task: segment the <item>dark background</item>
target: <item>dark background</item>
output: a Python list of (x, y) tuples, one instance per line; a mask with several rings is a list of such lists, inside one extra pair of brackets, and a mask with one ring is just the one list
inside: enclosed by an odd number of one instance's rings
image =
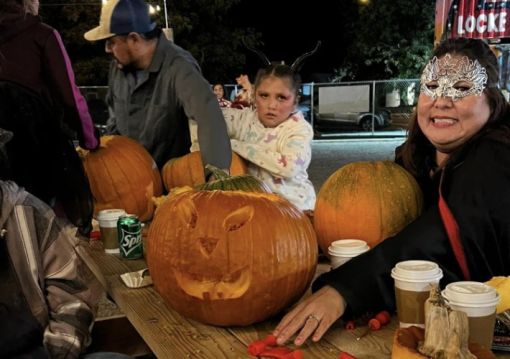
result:
[[(244, 2), (233, 9), (232, 14), (234, 23), (240, 26), (252, 27), (262, 33), (262, 40), (264, 44), (258, 47), (267, 56), (270, 61), (283, 61), (287, 64), (292, 64), (301, 54), (311, 51), (320, 39), (321, 45), (317, 53), (307, 59), (301, 70), (301, 74), (305, 82), (312, 81), (318, 82), (327, 81), (332, 74), (334, 68), (340, 65), (344, 57), (344, 49), (350, 44), (346, 37), (348, 31), (345, 25), (357, 15), (351, 1), (327, 1), (317, 0), (300, 4), (293, 1), (265, 0)], [(247, 72), (251, 79), (262, 62), (256, 54), (247, 50), (245, 51)]]

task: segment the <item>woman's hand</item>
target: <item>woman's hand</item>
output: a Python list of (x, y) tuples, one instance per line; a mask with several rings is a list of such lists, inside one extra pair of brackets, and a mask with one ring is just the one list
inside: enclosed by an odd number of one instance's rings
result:
[(298, 346), (304, 343), (308, 337), (313, 334), (312, 339), (315, 342), (319, 341), (324, 334), (333, 323), (342, 316), (345, 310), (346, 304), (342, 296), (333, 287), (325, 286), (308, 298), (299, 304), (283, 318), (276, 328), (273, 333), (277, 338), (277, 344), (282, 345), (301, 329), (293, 344)]

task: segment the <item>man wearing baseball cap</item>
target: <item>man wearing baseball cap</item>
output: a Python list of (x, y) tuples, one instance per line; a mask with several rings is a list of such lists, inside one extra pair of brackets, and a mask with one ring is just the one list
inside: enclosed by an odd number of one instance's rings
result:
[(204, 165), (208, 163), (224, 169), (230, 168), (231, 150), (225, 122), (217, 101), (207, 81), (203, 78), (199, 65), (191, 54), (168, 40), (149, 15), (149, 5), (142, 0), (109, 0), (102, 8), (99, 26), (85, 33), (84, 38), (90, 41), (105, 41), (105, 51), (112, 55), (114, 59), (110, 68), (107, 101), (110, 111), (110, 117), (107, 123), (108, 133), (125, 135), (138, 141), (149, 151), (160, 169), (171, 158), (181, 156), (189, 152), (191, 142), (188, 120), (195, 120), (198, 126), (198, 141), (200, 146)]

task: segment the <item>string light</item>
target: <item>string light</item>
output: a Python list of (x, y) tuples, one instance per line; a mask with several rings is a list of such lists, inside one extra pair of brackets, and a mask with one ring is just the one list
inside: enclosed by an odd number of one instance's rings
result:
[(153, 5), (149, 5), (149, 14), (151, 15), (155, 15), (153, 14), (158, 13), (160, 12), (161, 8), (159, 5), (157, 5), (154, 7)]

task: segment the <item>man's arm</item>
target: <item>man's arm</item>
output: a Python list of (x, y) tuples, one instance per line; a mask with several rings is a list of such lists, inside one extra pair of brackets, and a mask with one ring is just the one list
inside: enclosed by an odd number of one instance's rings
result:
[(177, 96), (182, 104), (187, 117), (197, 121), (198, 139), (202, 156), (202, 160), (204, 164), (211, 164), (219, 168), (226, 169), (230, 169), (231, 157), (231, 148), (225, 122), (217, 100), (209, 85), (200, 73), (199, 69), (181, 57), (173, 65), (175, 73), (175, 89)]
[(114, 74), (117, 69), (113, 60), (110, 65), (108, 80), (108, 89), (107, 94), (105, 98), (105, 101), (108, 107), (109, 118), (106, 123), (106, 134), (119, 134), (117, 127), (117, 118), (115, 112), (113, 97), (114, 97), (114, 91), (115, 87), (114, 82)]

